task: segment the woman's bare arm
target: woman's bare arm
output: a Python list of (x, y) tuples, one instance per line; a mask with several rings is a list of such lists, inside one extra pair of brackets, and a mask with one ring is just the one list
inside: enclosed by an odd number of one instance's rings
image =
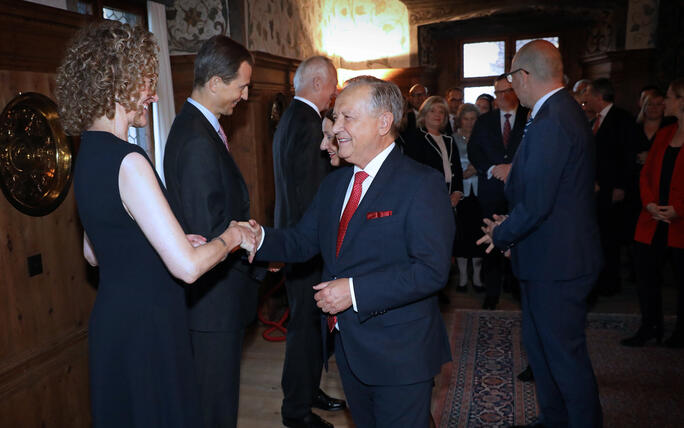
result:
[(253, 233), (247, 229), (233, 224), (218, 237), (205, 245), (193, 248), (174, 215), (158, 184), (156, 177), (148, 161), (140, 153), (130, 153), (123, 159), (119, 173), (119, 190), (123, 204), (162, 259), (171, 274), (187, 283), (193, 282), (225, 258), (229, 252), (241, 245), (253, 252), (255, 245), (255, 238)]

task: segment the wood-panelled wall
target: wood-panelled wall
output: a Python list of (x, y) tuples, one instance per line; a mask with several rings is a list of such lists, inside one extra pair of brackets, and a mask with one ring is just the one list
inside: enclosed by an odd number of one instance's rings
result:
[[(20, 213), (0, 194), (0, 345), (0, 427), (86, 427), (90, 425), (87, 362), (87, 324), (95, 293), (93, 286), (88, 283), (88, 274), (82, 253), (82, 228), (79, 223), (72, 188), (66, 198), (56, 210), (46, 216), (33, 217)], [(20, 92), (39, 92), (53, 99), (55, 72), (67, 41), (85, 21), (84, 16), (26, 2), (1, 0), (0, 5), (0, 109)], [(26, 257), (41, 254), (43, 273), (29, 277)]]

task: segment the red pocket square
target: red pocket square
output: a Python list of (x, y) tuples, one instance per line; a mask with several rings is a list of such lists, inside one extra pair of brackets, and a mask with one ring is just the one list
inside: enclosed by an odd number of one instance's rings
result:
[(392, 215), (392, 211), (378, 211), (374, 212), (368, 212), (366, 216), (367, 220), (385, 217), (391, 216)]

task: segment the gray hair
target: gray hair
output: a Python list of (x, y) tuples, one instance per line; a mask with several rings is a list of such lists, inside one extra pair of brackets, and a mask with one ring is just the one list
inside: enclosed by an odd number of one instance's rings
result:
[(480, 116), (481, 113), (479, 109), (475, 104), (470, 103), (466, 103), (461, 105), (457, 111), (456, 115), (459, 121), (460, 122), (465, 114), (470, 112), (475, 113), (476, 117), (476, 118)]
[(392, 113), (393, 117), (393, 122), (392, 127), (394, 132), (397, 130), (402, 119), (404, 102), (401, 92), (397, 85), (391, 82), (382, 80), (372, 76), (364, 75), (352, 78), (346, 81), (344, 88), (341, 93), (351, 88), (363, 86), (368, 86), (371, 90), (370, 101), (368, 107), (371, 112), (376, 113), (387, 111)]
[(583, 78), (583, 79), (578, 80), (574, 85), (572, 89), (574, 93), (584, 92), (587, 86), (591, 83), (590, 79)]
[(308, 85), (316, 77), (320, 77), (324, 79), (335, 73), (335, 66), (329, 58), (322, 56), (312, 56), (301, 62), (296, 71), (293, 80), (295, 91), (296, 93)]

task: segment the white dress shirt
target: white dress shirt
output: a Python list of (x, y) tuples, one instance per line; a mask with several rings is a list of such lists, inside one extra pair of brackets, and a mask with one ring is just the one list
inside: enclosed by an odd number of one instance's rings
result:
[(317, 106), (311, 101), (305, 98), (299, 96), (295, 96), (294, 99), (296, 99), (308, 105), (321, 117), (320, 112)]
[[(366, 172), (368, 176), (362, 184), (362, 192), (358, 203), (360, 204), (367, 191), (372, 183), (380, 168), (396, 144), (392, 143), (368, 163), (364, 169), (354, 166), (354, 172), (348, 186), (340, 215), (341, 218), (352, 191), (354, 178), (357, 172), (362, 171)], [(353, 278), (349, 277), (350, 293), (354, 312), (358, 312), (353, 285)]]
[(189, 97), (188, 96), (187, 101), (198, 109), (205, 117), (210, 123), (217, 133), (220, 135), (219, 129), (220, 127), (219, 121), (216, 115), (215, 115), (205, 107), (203, 105)]

